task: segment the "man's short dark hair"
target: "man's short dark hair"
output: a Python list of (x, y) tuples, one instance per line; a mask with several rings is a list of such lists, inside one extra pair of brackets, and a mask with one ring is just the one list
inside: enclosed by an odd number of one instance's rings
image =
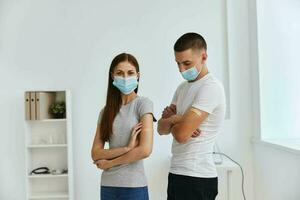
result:
[(179, 38), (174, 45), (174, 51), (179, 52), (181, 52), (190, 49), (194, 49), (203, 50), (203, 49), (207, 50), (207, 45), (205, 40), (201, 35), (196, 33), (190, 32), (191, 33), (186, 33)]

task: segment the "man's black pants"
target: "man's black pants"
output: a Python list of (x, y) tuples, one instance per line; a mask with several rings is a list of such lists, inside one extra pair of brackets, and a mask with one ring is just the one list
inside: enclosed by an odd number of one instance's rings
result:
[(201, 178), (181, 175), (177, 175), (175, 174), (169, 173), (168, 180), (168, 188), (167, 192), (168, 196), (167, 200), (215, 200), (216, 197), (218, 193), (218, 178)]

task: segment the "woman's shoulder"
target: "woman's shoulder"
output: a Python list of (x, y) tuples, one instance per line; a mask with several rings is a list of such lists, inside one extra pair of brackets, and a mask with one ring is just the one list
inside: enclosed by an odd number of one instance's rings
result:
[(153, 121), (155, 122), (157, 121), (154, 116), (153, 113), (154, 108), (153, 107), (153, 103), (151, 99), (150, 101), (150, 98), (142, 96), (139, 96), (139, 98), (137, 102), (137, 107), (136, 105), (137, 112), (140, 118), (145, 114), (147, 113), (151, 113), (153, 116)]
[(151, 103), (153, 103), (151, 99), (147, 97), (143, 96), (138, 96), (137, 99), (138, 97), (137, 102), (138, 104)]
[(99, 124), (103, 115), (104, 110), (105, 106), (101, 108), (98, 115), (98, 121), (97, 119), (98, 124)]
[(105, 106), (101, 107), (100, 106), (99, 114), (103, 114), (105, 107)]
[(138, 96), (138, 98), (136, 102), (136, 109), (140, 110), (144, 110), (146, 108), (153, 108), (153, 103), (151, 99), (147, 97), (143, 96)]

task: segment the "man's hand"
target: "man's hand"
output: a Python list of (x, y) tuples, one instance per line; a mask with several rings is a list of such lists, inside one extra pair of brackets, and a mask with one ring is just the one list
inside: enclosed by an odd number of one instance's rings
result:
[(180, 120), (181, 116), (179, 115), (177, 115), (177, 110), (176, 105), (172, 104), (169, 106), (168, 106), (163, 110), (161, 119), (158, 122), (157, 130), (160, 135), (168, 135), (170, 132), (172, 127), (176, 122)]
[[(178, 123), (182, 118), (182, 115), (173, 115), (169, 118), (172, 124), (174, 124)], [(191, 136), (192, 138), (196, 138), (196, 137), (200, 136), (201, 132), (201, 130), (197, 128), (193, 133)]]
[(99, 161), (95, 161), (94, 164), (98, 166), (97, 167), (103, 170), (104, 170), (108, 169), (112, 167), (111, 162), (110, 160), (97, 160)]
[(200, 129), (196, 129), (193, 133), (191, 137), (194, 138), (198, 137), (201, 133), (201, 130)]
[(162, 118), (167, 118), (171, 117), (171, 116), (176, 114), (177, 113), (176, 106), (177, 105), (172, 104), (169, 106), (165, 107), (163, 112), (162, 113)]

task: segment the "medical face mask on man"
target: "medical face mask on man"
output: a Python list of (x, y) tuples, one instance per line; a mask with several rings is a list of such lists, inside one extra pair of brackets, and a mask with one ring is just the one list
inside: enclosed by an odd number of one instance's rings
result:
[(135, 90), (137, 88), (138, 84), (137, 78), (136, 76), (132, 76), (130, 77), (124, 78), (120, 76), (114, 76), (114, 78), (113, 85), (119, 89), (123, 94), (129, 94)]
[(201, 71), (198, 71), (196, 67), (197, 66), (195, 66), (191, 68), (182, 72), (181, 73), (182, 77), (188, 81), (193, 81), (197, 78)]

